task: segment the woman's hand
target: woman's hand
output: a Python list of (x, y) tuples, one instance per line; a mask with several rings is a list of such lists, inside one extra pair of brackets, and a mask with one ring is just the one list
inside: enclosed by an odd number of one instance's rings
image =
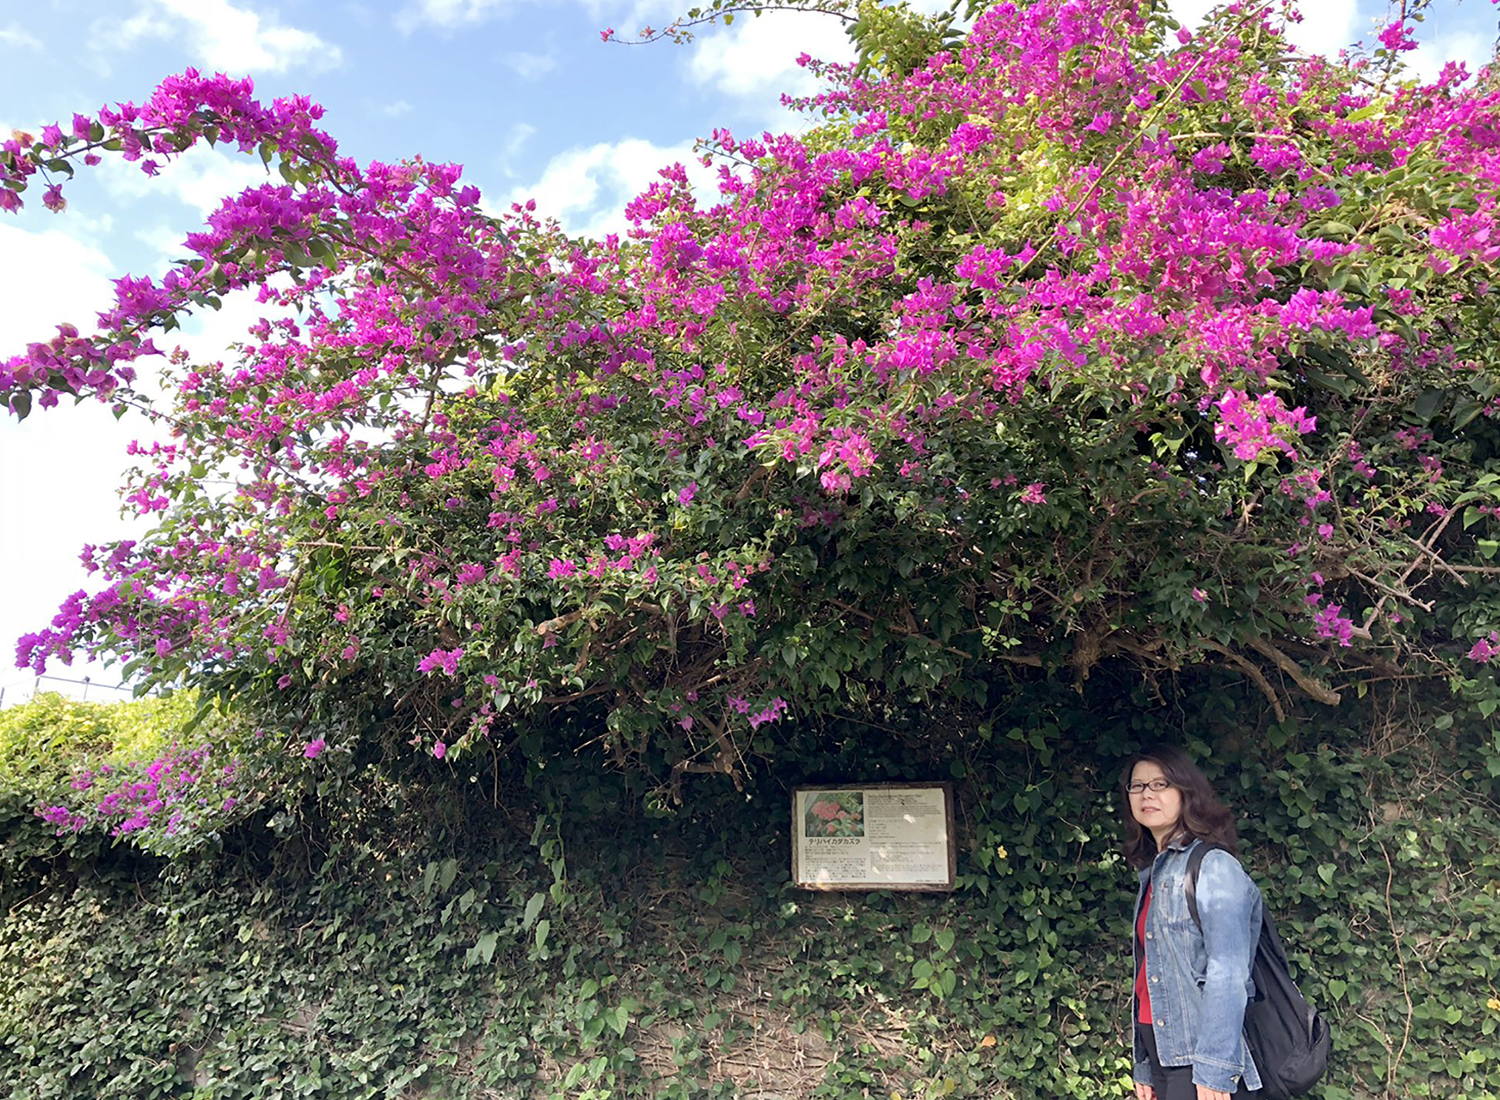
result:
[(1135, 1082), (1135, 1095), (1138, 1100), (1156, 1100), (1156, 1094), (1152, 1085), (1141, 1082)]
[(1197, 1100), (1231, 1100), (1231, 1094), (1227, 1092), (1211, 1088), (1201, 1085), (1196, 1085)]

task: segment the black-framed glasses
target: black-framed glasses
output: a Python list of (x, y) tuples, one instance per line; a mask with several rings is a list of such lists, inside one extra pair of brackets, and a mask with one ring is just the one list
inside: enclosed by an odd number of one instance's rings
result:
[(1128, 794), (1137, 795), (1149, 790), (1154, 793), (1159, 793), (1169, 788), (1171, 784), (1166, 778), (1157, 778), (1147, 782), (1128, 783), (1125, 788)]

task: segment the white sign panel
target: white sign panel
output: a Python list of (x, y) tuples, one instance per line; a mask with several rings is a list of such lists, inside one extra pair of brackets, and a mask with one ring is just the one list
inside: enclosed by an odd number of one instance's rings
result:
[(813, 889), (953, 890), (955, 865), (952, 820), (952, 791), (947, 783), (907, 785), (880, 784), (839, 787), (798, 788), (793, 795), (793, 880), (797, 886)]

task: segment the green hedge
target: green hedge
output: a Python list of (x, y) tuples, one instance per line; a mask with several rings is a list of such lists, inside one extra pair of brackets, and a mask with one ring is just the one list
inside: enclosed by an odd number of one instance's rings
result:
[[(740, 792), (718, 777), (697, 779), (677, 809), (643, 776), (601, 772), (596, 761), (568, 753), (543, 761), (524, 784), (473, 759), (394, 780), (356, 768), (334, 796), (311, 794), (290, 813), (297, 826), (278, 838), (261, 815), (223, 833), (219, 843), (166, 861), (106, 845), (93, 855), (7, 863), (0, 940), (0, 1098), (524, 1097), (1093, 1097), (1126, 1095), (1131, 874), (1117, 853), (1113, 788), (1119, 757), (1144, 740), (1183, 734), (1240, 812), (1251, 865), (1306, 977), (1304, 988), (1336, 1026), (1336, 1064), (1322, 1097), (1500, 1096), (1500, 823), (1485, 754), (1491, 732), (1458, 721), (1439, 731), (1355, 706), (1294, 728), (1260, 725), (1258, 704), (1218, 690), (1165, 706), (1037, 686), (975, 723), (934, 722), (917, 736), (852, 724), (791, 737)], [(808, 895), (787, 886), (786, 789), (799, 781), (953, 778), (959, 787), (960, 888), (953, 896)]]

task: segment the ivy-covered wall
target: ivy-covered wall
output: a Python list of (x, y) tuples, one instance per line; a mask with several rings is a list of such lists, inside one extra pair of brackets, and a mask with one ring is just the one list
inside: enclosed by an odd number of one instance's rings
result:
[[(1265, 724), (1262, 701), (1222, 689), (1161, 702), (1100, 682), (1088, 696), (1038, 685), (974, 723), (933, 716), (921, 736), (857, 725), (790, 735), (738, 791), (723, 777), (691, 777), (676, 808), (642, 775), (603, 772), (585, 753), (533, 761), (528, 779), (476, 757), (396, 781), (372, 768), (354, 771), (334, 798), (310, 794), (269, 828), (270, 810), (225, 831), (212, 846), (165, 861), (125, 844), (62, 846), (40, 822), (6, 811), (0, 955), (0, 1097), (22, 1098), (521, 1097), (1124, 1097), (1132, 875), (1116, 851), (1116, 763), (1138, 743), (1164, 736), (1186, 741), (1240, 813), (1247, 854), (1314, 1000), (1334, 1021), (1337, 1061), (1322, 1098), (1500, 1096), (1500, 817), (1485, 760), (1491, 731), (1369, 701), (1287, 726)], [(960, 882), (953, 896), (812, 895), (788, 887), (787, 789), (798, 781), (953, 778), (959, 787)]]

